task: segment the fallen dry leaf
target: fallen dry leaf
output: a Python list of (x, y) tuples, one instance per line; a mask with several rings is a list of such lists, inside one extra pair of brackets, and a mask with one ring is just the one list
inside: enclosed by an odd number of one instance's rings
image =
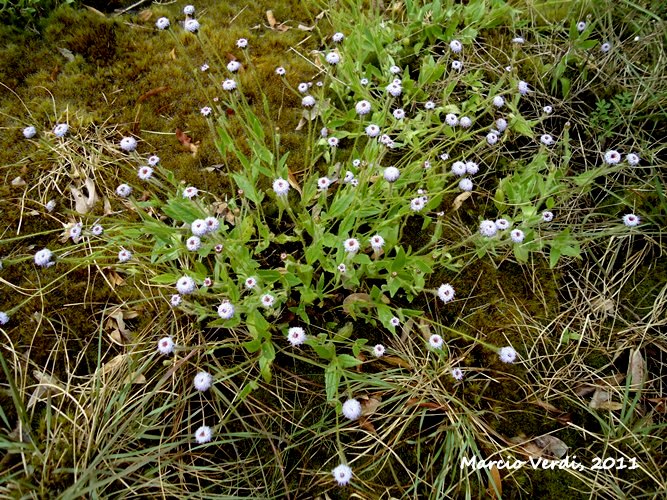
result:
[(15, 187), (25, 186), (27, 184), (26, 183), (20, 176), (15, 178), (11, 181), (11, 185)]
[(397, 356), (384, 356), (380, 359), (383, 361), (390, 364), (411, 370), (412, 370), (412, 365), (405, 360)]
[(307, 26), (300, 24), (296, 27), (300, 30), (305, 31), (311, 31), (316, 27), (314, 26)]
[(291, 186), (298, 192), (301, 197), (302, 195), (302, 190), (296, 178), (292, 172), (288, 168), (288, 181)]
[(80, 214), (86, 214), (91, 211), (98, 199), (94, 182), (91, 178), (85, 178), (84, 185), (88, 193), (87, 197), (82, 193), (83, 186), (81, 189), (70, 186), (70, 190), (74, 198), (75, 204), (75, 210)]
[(175, 48), (170, 51), (170, 55), (173, 60), (176, 60), (176, 55), (175, 50), (176, 50)]
[(630, 355), (628, 369), (629, 386), (630, 390), (640, 390), (642, 389), (645, 376), (645, 363), (641, 352), (638, 347), (632, 351)]
[(452, 210), (457, 210), (461, 207), (463, 202), (469, 198), (472, 194), (472, 192), (470, 191), (465, 191), (457, 196), (454, 200), (452, 206)]
[(353, 314), (352, 304), (358, 304), (363, 306), (367, 308), (372, 308), (373, 304), (371, 297), (368, 293), (353, 293), (349, 295), (343, 300), (343, 304), (342, 309), (347, 314)]
[(542, 452), (553, 457), (560, 458), (564, 457), (567, 453), (569, 447), (560, 439), (552, 435), (548, 434), (548, 435), (539, 436), (534, 438), (535, 444), (541, 448)]
[(502, 486), (501, 477), (498, 469), (496, 465), (493, 465), (489, 470), (489, 474), (490, 478), (489, 487), (487, 491), (488, 495), (500, 499), (502, 496)]
[(153, 96), (167, 91), (170, 90), (170, 86), (162, 86), (160, 87), (154, 88), (150, 90), (142, 95), (137, 99), (137, 103), (141, 103), (142, 102), (148, 98)]
[(266, 12), (267, 22), (268, 20), (270, 26), (272, 29), (276, 27), (277, 22), (272, 11), (273, 10), (267, 10)]
[(149, 9), (145, 9), (140, 12), (139, 11), (138, 17), (140, 21), (146, 22), (152, 18), (153, 12)]
[(125, 281), (114, 269), (110, 268), (105, 268), (104, 271), (106, 278), (112, 289), (114, 289), (118, 286), (123, 285)]
[(189, 149), (194, 157), (197, 153), (200, 142), (193, 142), (192, 138), (179, 128), (176, 128), (175, 134), (179, 142), (184, 146)]
[(610, 392), (602, 388), (597, 388), (594, 393), (588, 406), (593, 409), (605, 409), (613, 411), (620, 410), (623, 405), (619, 402), (615, 402), (611, 401), (611, 396)]
[(361, 416), (359, 419), (359, 427), (372, 433), (376, 433), (376, 430), (372, 422), (367, 417)]
[(379, 407), (381, 403), (381, 397), (369, 396), (371, 397), (363, 397), (359, 398), (361, 403), (362, 411), (361, 416), (369, 416), (375, 413)]
[(53, 394), (55, 388), (64, 391), (58, 379), (54, 376), (38, 370), (34, 370), (32, 375), (37, 379), (38, 383), (31, 395), (26, 409), (29, 409), (37, 403), (44, 396)]

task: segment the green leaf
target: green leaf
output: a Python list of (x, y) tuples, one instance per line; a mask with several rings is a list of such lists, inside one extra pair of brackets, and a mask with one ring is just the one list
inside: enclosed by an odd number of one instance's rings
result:
[(162, 284), (174, 284), (180, 279), (182, 275), (179, 275), (171, 273), (165, 273), (153, 277), (149, 280), (153, 283)]
[(233, 173), (232, 176), (236, 183), (239, 189), (242, 189), (245, 197), (246, 197), (255, 203), (260, 204), (264, 197), (264, 193), (256, 191), (254, 183), (249, 180), (244, 174), (238, 173)]
[(259, 360), (260, 372), (264, 380), (268, 383), (271, 381), (271, 367), (272, 363), (275, 358), (275, 347), (271, 341), (268, 341), (262, 344), (261, 354)]
[(325, 372), (325, 385), (327, 400), (331, 401), (332, 400), (337, 399), (338, 389), (340, 381), (341, 373), (340, 367), (337, 362), (335, 357), (330, 364), (326, 367)]
[(356, 358), (348, 354), (343, 354), (338, 356), (338, 361), (339, 365), (343, 368), (348, 368), (360, 365), (362, 362)]

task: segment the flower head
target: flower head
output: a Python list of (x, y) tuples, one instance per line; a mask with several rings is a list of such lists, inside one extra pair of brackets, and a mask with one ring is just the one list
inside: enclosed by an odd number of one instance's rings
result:
[[(53, 256), (52, 252), (46, 248), (45, 248), (37, 252), (34, 257), (35, 264), (41, 267), (50, 267), (55, 263), (51, 261)], [(0, 269), (2, 269), (2, 264), (0, 261)]]
[(208, 64), (206, 63), (205, 63), (200, 66), (200, 70), (203, 72), (209, 71), (207, 70), (210, 68)]
[(46, 203), (45, 207), (48, 212), (52, 212), (55, 209), (56, 205), (56, 201), (52, 199)]
[(29, 126), (24, 128), (22, 132), (24, 136), (26, 139), (30, 139), (34, 137), (36, 135), (37, 131), (35, 127), (33, 126)]
[(395, 327), (399, 326), (400, 324), (400, 319), (397, 317), (392, 317), (390, 320), (390, 324)]
[(212, 431), (210, 427), (206, 426), (200, 426), (195, 433), (195, 439), (198, 444), (203, 444), (211, 441), (212, 437)]
[(636, 166), (638, 165), (640, 161), (640, 157), (636, 154), (635, 153), (631, 153), (626, 155), (626, 159), (628, 164), (631, 166)]
[(503, 218), (500, 218), (495, 221), (496, 228), (499, 230), (504, 230), (508, 229), (511, 225), (509, 221), (508, 220)]
[(378, 125), (373, 124), (369, 124), (366, 128), (365, 131), (367, 135), (371, 138), (373, 138), (377, 137), (380, 133), (380, 129)]
[(400, 84), (390, 83), (386, 88), (387, 92), (394, 97), (397, 97), (401, 95), (402, 91), (402, 87)]
[(334, 65), (338, 64), (340, 60), (340, 55), (339, 57), (338, 53), (332, 51), (327, 54), (325, 58), (328, 63), (332, 65)]
[(543, 108), (544, 113), (548, 115), (552, 113), (553, 111), (553, 107), (549, 105), (545, 106)]
[(302, 106), (305, 107), (310, 107), (314, 106), (316, 101), (315, 100), (311, 95), (306, 95), (302, 100)]
[(186, 240), (186, 246), (189, 251), (198, 251), (201, 246), (201, 241), (199, 237), (197, 236), (192, 236)]
[(288, 339), (292, 346), (297, 346), (303, 344), (306, 339), (306, 335), (304, 330), (300, 327), (291, 327), (288, 331)]
[(222, 84), (223, 89), (227, 91), (231, 91), (236, 90), (237, 86), (236, 82), (232, 79), (226, 79)]
[(286, 73), (286, 71), (284, 67), (280, 66), (281, 67), (276, 68), (275, 73), (279, 76), (284, 76)]
[(583, 32), (586, 28), (587, 27), (587, 23), (583, 21), (581, 21), (577, 23), (577, 29), (579, 33)]
[(342, 412), (345, 417), (351, 420), (356, 420), (361, 416), (362, 408), (360, 403), (355, 399), (349, 399), (342, 405)]
[(337, 43), (338, 43), (342, 42), (344, 38), (344, 34), (340, 32), (338, 32), (333, 34), (332, 36), (332, 40)]
[(172, 307), (176, 307), (180, 305), (182, 301), (182, 296), (179, 294), (173, 294), (170, 299), (170, 304)]
[(329, 137), (327, 141), (330, 147), (334, 148), (338, 147), (339, 143), (339, 139), (335, 137)]
[(320, 177), (317, 182), (319, 190), (324, 191), (328, 189), (331, 183), (330, 179), (327, 177)]
[(349, 253), (356, 253), (360, 248), (360, 244), (358, 240), (354, 238), (350, 238), (346, 240), (345, 239), (344, 245), (345, 251)]
[(521, 44), (525, 43), (525, 39), (522, 37), (516, 37), (512, 39), (512, 42), (517, 44)]
[(380, 357), (384, 355), (385, 351), (385, 347), (381, 344), (374, 345), (373, 352), (376, 357)]
[(183, 13), (187, 16), (192, 16), (195, 12), (195, 7), (192, 5), (186, 5), (183, 10)]
[(236, 60), (231, 60), (227, 65), (228, 72), (229, 71), (233, 73), (237, 71), (241, 68), (241, 63)]
[(218, 230), (220, 226), (220, 222), (218, 218), (216, 217), (210, 216), (203, 220), (205, 221), (206, 226), (208, 234), (209, 233), (214, 232)]
[(399, 109), (395, 109), (392, 114), (396, 120), (402, 120), (405, 116), (405, 111), (401, 108), (397, 108)]
[(461, 161), (457, 161), (452, 164), (451, 171), (454, 175), (461, 176), (465, 175), (467, 171), (465, 163)]
[(195, 388), (199, 391), (207, 391), (211, 387), (212, 383), (212, 377), (208, 372), (202, 371), (195, 376), (194, 380), (194, 384)]
[(515, 349), (510, 346), (504, 347), (499, 350), (499, 356), (501, 361), (505, 363), (513, 363), (517, 356)]
[(160, 17), (156, 22), (156, 27), (161, 30), (163, 30), (169, 27), (170, 26), (170, 22), (168, 18), (164, 17)]
[(609, 42), (605, 42), (600, 46), (600, 50), (602, 53), (606, 53), (610, 51), (611, 49), (611, 45)]
[(389, 69), (389, 72), (394, 75), (400, 74), (401, 73), (401, 69), (400, 67), (396, 65), (392, 65)]
[(208, 106), (204, 106), (206, 107), (201, 108), (200, 112), (202, 115), (203, 116), (208, 116), (211, 114), (212, 110), (212, 108)]
[(471, 118), (467, 116), (462, 116), (459, 121), (459, 125), (463, 128), (467, 128), (471, 127), (472, 123), (472, 122)]
[(461, 190), (467, 192), (472, 191), (474, 187), (473, 183), (470, 179), (466, 178), (464, 178), (460, 180), (459, 185), (458, 185)]
[(353, 474), (351, 468), (344, 464), (340, 464), (332, 470), (332, 474), (337, 482), (339, 486), (344, 486), (348, 484), (352, 478)]
[(466, 171), (467, 173), (471, 175), (478, 173), (479, 169), (479, 167), (477, 163), (473, 161), (468, 161), (465, 163)]
[(412, 211), (418, 212), (422, 210), (425, 206), (425, 197), (421, 196), (415, 198), (413, 198), (410, 203), (410, 207)]
[(125, 184), (120, 184), (116, 189), (116, 193), (119, 197), (126, 198), (132, 193), (132, 189), (129, 185)]
[(623, 223), (628, 227), (633, 227), (637, 226), (640, 222), (640, 218), (634, 214), (630, 213), (623, 216)]
[(493, 98), (493, 105), (499, 108), (503, 106), (505, 102), (504, 98), (502, 96), (498, 95)]
[(443, 344), (444, 342), (441, 336), (437, 334), (434, 334), (430, 336), (429, 341), (429, 345), (434, 349), (442, 349)]
[(524, 232), (519, 229), (515, 229), (510, 232), (511, 240), (515, 243), (522, 243), (525, 237)]
[(521, 95), (526, 95), (531, 92), (530, 88), (528, 83), (524, 81), (519, 81), (518, 84), (518, 90)]
[(254, 289), (257, 285), (257, 281), (255, 277), (250, 277), (245, 280), (245, 285), (246, 289)]
[(390, 166), (385, 169), (383, 175), (385, 179), (386, 180), (391, 183), (395, 182), (399, 177), (400, 176), (400, 172), (397, 167)]
[(459, 368), (453, 368), (451, 372), (453, 378), (457, 380), (462, 380), (464, 375), (462, 370)]
[(362, 78), (360, 81), (360, 84), (363, 86), (367, 86), (369, 82), (370, 81), (366, 78)]
[(189, 32), (194, 33), (196, 33), (200, 28), (200, 23), (195, 19), (187, 19), (184, 24), (184, 29)]
[(453, 113), (448, 113), (445, 118), (445, 122), (450, 126), (454, 126), (458, 125), (458, 120), (457, 116)]
[(248, 44), (248, 40), (244, 38), (241, 38), (237, 40), (236, 45), (237, 47), (242, 49), (247, 47)]
[(196, 219), (191, 223), (190, 228), (193, 234), (194, 235), (199, 237), (203, 236), (208, 232), (208, 228), (205, 220), (201, 219)]
[(428, 101), (424, 104), (424, 108), (427, 110), (431, 110), (435, 109), (436, 106), (434, 102), (432, 101)]
[(188, 276), (183, 276), (177, 281), (176, 286), (177, 289), (180, 294), (185, 295), (193, 293), (195, 289), (196, 285), (194, 279)]
[(453, 287), (449, 284), (443, 284), (438, 288), (437, 293), (438, 297), (443, 303), (447, 303), (453, 300), (455, 295), (455, 291)]
[(275, 301), (275, 297), (272, 295), (267, 293), (262, 295), (260, 301), (263, 307), (268, 308), (272, 307)]
[(96, 236), (100, 236), (104, 231), (103, 226), (99, 225), (101, 224), (95, 224), (91, 229), (91, 233)]
[(68, 124), (62, 123), (64, 124), (58, 124), (54, 127), (53, 132), (57, 137), (63, 137), (67, 132), (69, 127)]
[(486, 137), (486, 140), (489, 145), (494, 145), (497, 143), (498, 139), (498, 135), (494, 132), (489, 132)]
[(119, 251), (118, 255), (118, 259), (120, 263), (124, 263), (130, 260), (132, 256), (131, 252), (125, 249), (123, 249)]
[(130, 152), (135, 150), (137, 146), (137, 142), (135, 138), (131, 137), (123, 137), (120, 142), (120, 148), (125, 151)]
[(273, 189), (277, 196), (286, 196), (289, 190), (289, 183), (285, 180), (281, 178), (277, 178), (273, 183)]
[(454, 60), (451, 64), (452, 69), (456, 71), (461, 71), (461, 70), (463, 67), (462, 61)]
[(480, 223), (479, 233), (483, 236), (487, 237), (491, 237), (495, 235), (497, 231), (497, 228), (495, 222), (489, 220), (485, 220)]
[(9, 316), (4, 312), (0, 312), (0, 325), (4, 325), (8, 323), (9, 321)]
[(550, 146), (554, 144), (554, 140), (552, 136), (549, 134), (542, 134), (540, 138), (540, 142), (546, 146)]
[(163, 338), (158, 341), (158, 346), (157, 348), (160, 353), (166, 355), (171, 354), (174, 350), (174, 343), (171, 337), (168, 336)]
[(498, 118), (495, 122), (496, 127), (498, 131), (502, 133), (506, 130), (508, 125), (507, 121), (503, 118)]
[(340, 273), (343, 274), (345, 273), (347, 269), (345, 264), (343, 263), (342, 263), (338, 265), (337, 268)]
[(359, 101), (355, 106), (355, 109), (357, 114), (362, 116), (368, 114), (371, 110), (371, 104), (366, 100), (361, 100), (363, 101)]
[(370, 238), (370, 243), (373, 250), (378, 251), (382, 249), (385, 243), (384, 239), (381, 235), (377, 234)]
[(142, 166), (140, 167), (139, 167), (137, 175), (142, 180), (149, 180), (152, 176), (153, 172), (153, 168), (149, 166)]
[(69, 234), (72, 239), (76, 241), (80, 237), (82, 228), (82, 224), (81, 223), (77, 223), (70, 228), (70, 230)]
[(619, 163), (621, 160), (621, 155), (615, 150), (609, 150), (605, 153), (604, 157), (604, 161), (608, 164), (611, 165)]
[(550, 211), (544, 211), (542, 214), (542, 220), (545, 222), (549, 222), (553, 220), (554, 214)]
[(449, 45), (452, 52), (456, 53), (460, 53), (462, 50), (462, 45), (460, 41), (456, 40), (452, 40)]
[(183, 198), (191, 199), (197, 196), (199, 192), (197, 188), (192, 186), (190, 186), (185, 188), (182, 194)]
[(228, 301), (223, 301), (218, 307), (217, 311), (220, 318), (225, 319), (231, 319), (234, 315), (235, 309), (232, 303)]

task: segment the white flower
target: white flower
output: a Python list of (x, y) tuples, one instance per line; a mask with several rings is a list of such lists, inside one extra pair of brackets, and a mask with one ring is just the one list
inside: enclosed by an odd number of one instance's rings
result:
[(120, 148), (125, 151), (130, 152), (135, 150), (137, 146), (137, 140), (132, 137), (123, 137), (120, 142)]
[(400, 172), (397, 167), (390, 166), (385, 169), (383, 175), (385, 179), (386, 180), (391, 183), (395, 182), (399, 177), (400, 176)]
[(329, 131), (327, 127), (323, 127), (320, 132), (321, 137), (324, 138), (328, 137), (329, 133)]
[(202, 371), (195, 376), (194, 381), (194, 387), (199, 391), (206, 391), (211, 388), (212, 382), (212, 377), (208, 372)]
[(394, 110), (393, 113), (392, 113), (395, 119), (402, 120), (405, 116), (405, 111), (401, 108)]
[(342, 42), (344, 38), (344, 34), (340, 32), (338, 32), (333, 34), (332, 36), (332, 40), (337, 43), (338, 43)]
[(73, 240), (77, 240), (81, 234), (82, 227), (82, 223), (78, 223), (76, 224), (70, 228), (70, 236)]
[(54, 264), (51, 260), (53, 256), (52, 252), (46, 248), (45, 248), (37, 252), (34, 257), (35, 264), (41, 267), (49, 267)]
[(186, 240), (186, 246), (189, 251), (198, 251), (201, 246), (201, 241), (199, 237), (195, 236), (192, 236)]
[(358, 240), (354, 238), (350, 238), (346, 240), (345, 239), (344, 245), (345, 251), (349, 253), (356, 253), (360, 248), (360, 244)]
[(340, 57), (337, 53), (332, 51), (327, 54), (325, 58), (328, 63), (332, 65), (336, 65), (340, 61)]
[(495, 124), (498, 131), (502, 133), (506, 130), (508, 125), (506, 120), (504, 118), (500, 118), (495, 121)]
[(525, 39), (522, 37), (516, 37), (512, 39), (512, 42), (517, 44), (521, 44), (525, 43)]
[(448, 125), (452, 126), (456, 126), (458, 123), (458, 119), (456, 115), (452, 113), (450, 113), (446, 115), (445, 120)]
[(632, 166), (636, 166), (638, 165), (640, 161), (640, 157), (636, 154), (635, 153), (631, 153), (626, 155), (626, 159), (629, 165)]
[(549, 146), (554, 144), (555, 141), (554, 141), (553, 137), (549, 134), (542, 134), (540, 138), (540, 142), (545, 145)]
[(48, 212), (52, 212), (55, 209), (56, 205), (56, 201), (52, 199), (53, 200), (50, 200), (46, 203), (45, 208)]
[(423, 166), (424, 169), (430, 169), (431, 167), (432, 166), (430, 161), (429, 160), (425, 160)]
[(340, 273), (343, 274), (345, 273), (347, 269), (345, 264), (343, 263), (342, 263), (338, 265), (337, 268)]
[(183, 13), (187, 16), (192, 16), (195, 12), (195, 7), (192, 5), (186, 5), (183, 10)]
[(223, 89), (229, 91), (233, 91), (237, 86), (236, 82), (232, 79), (226, 79), (222, 84)]
[(227, 65), (228, 72), (229, 71), (233, 73), (237, 71), (241, 68), (241, 63), (236, 60), (231, 60)]
[(587, 25), (587, 23), (583, 21), (581, 21), (577, 23), (577, 28), (578, 32), (582, 32), (586, 29)]
[(381, 344), (377, 344), (376, 346), (375, 344), (373, 351), (375, 356), (377, 357), (381, 357), (384, 355), (385, 351), (385, 347)]
[(209, 67), (210, 66), (206, 63), (205, 63), (201, 65), (200, 68), (201, 71), (204, 72), (208, 71)]
[(339, 139), (335, 137), (329, 137), (327, 141), (330, 147), (334, 148), (338, 147), (339, 143)]
[(208, 216), (204, 221), (206, 225), (208, 234), (209, 233), (214, 232), (218, 230), (220, 225), (220, 221), (215, 217), (211, 216)]
[(159, 156), (155, 155), (151, 155), (147, 160), (148, 165), (152, 167), (156, 166), (160, 161), (160, 160)]
[(470, 179), (466, 178), (462, 178), (464, 179), (461, 179), (458, 185), (461, 190), (466, 192), (474, 190), (473, 189), (473, 183)]
[(428, 101), (424, 104), (424, 108), (427, 110), (431, 110), (435, 109), (436, 106), (434, 102), (432, 101)]
[(235, 309), (232, 303), (228, 301), (223, 301), (218, 307), (217, 311), (220, 318), (225, 319), (231, 319), (234, 315)]
[(328, 189), (331, 183), (331, 181), (326, 177), (320, 177), (317, 182), (319, 190), (323, 191)]
[(493, 105), (499, 108), (503, 106), (505, 102), (504, 98), (502, 96), (498, 95), (493, 98)]
[(459, 125), (463, 128), (469, 128), (472, 124), (472, 119), (467, 116), (465, 116), (459, 119)]
[(267, 308), (271, 307), (274, 303), (275, 299), (273, 295), (267, 293), (262, 295), (260, 300), (263, 307)]
[(466, 174), (467, 171), (465, 163), (461, 161), (457, 161), (452, 164), (451, 171), (454, 174), (458, 176), (462, 176)]
[(158, 341), (158, 346), (157, 348), (160, 353), (166, 355), (171, 354), (174, 350), (174, 343), (171, 337), (164, 337)]
[(206, 107), (201, 108), (200, 113), (204, 116), (208, 116), (211, 114), (212, 110), (212, 108), (208, 106), (204, 106)]
[(195, 19), (187, 19), (184, 24), (184, 27), (186, 31), (193, 33), (197, 32), (200, 28), (200, 23)]
[(138, 177), (142, 180), (149, 180), (151, 177), (153, 173), (153, 169), (151, 167), (147, 166), (140, 166), (138, 170)]
[(499, 230), (504, 230), (508, 229), (511, 225), (509, 221), (503, 218), (500, 218), (495, 221), (496, 228)]
[(208, 227), (205, 220), (201, 219), (195, 219), (191, 224), (190, 228), (193, 234), (194, 235), (200, 237), (205, 235), (208, 231)]
[(344, 464), (340, 464), (332, 470), (332, 473), (339, 486), (343, 486), (347, 485), (350, 481), (353, 475), (352, 471), (350, 467)]
[(512, 241), (515, 243), (522, 243), (525, 237), (524, 233), (522, 230), (518, 229), (513, 229), (510, 234)]
[(453, 300), (455, 295), (455, 291), (453, 287), (449, 284), (443, 284), (438, 288), (437, 293), (438, 297), (444, 302), (442, 303), (447, 303)]
[(221, 253), (224, 247), (222, 244), (216, 244), (214, 248), (216, 253)]
[(477, 163), (473, 161), (468, 161), (465, 163), (465, 167), (468, 174), (473, 175), (479, 172), (479, 167)]
[(302, 344), (306, 339), (306, 335), (304, 330), (300, 327), (291, 327), (288, 331), (288, 339), (292, 346), (297, 346)]
[(497, 143), (498, 139), (498, 135), (494, 132), (489, 132), (486, 137), (486, 140), (489, 145), (494, 145)]
[(608, 42), (604, 42), (600, 47), (600, 51), (604, 53), (605, 53), (609, 52), (611, 48), (611, 44)]
[(196, 187), (190, 186), (185, 188), (182, 194), (183, 198), (191, 199), (197, 196), (199, 191)]
[(384, 239), (381, 235), (377, 234), (370, 238), (370, 243), (373, 250), (378, 251), (382, 249), (385, 243)]
[(208, 287), (212, 286), (213, 282), (211, 278), (210, 277), (206, 277), (203, 281), (203, 285), (204, 287)]
[(367, 86), (369, 82), (370, 81), (366, 78), (362, 78), (360, 81), (360, 84), (363, 86)]
[(512, 70), (512, 66), (509, 65), (505, 67), (505, 69), (507, 72), (511, 72)]
[(380, 133), (380, 127), (374, 124), (370, 124), (365, 129), (366, 133), (369, 137), (373, 138), (377, 137)]
[(413, 198), (410, 203), (410, 207), (412, 211), (418, 212), (422, 210), (424, 208), (425, 204), (425, 197), (421, 196), (418, 197), (414, 198)]
[(177, 281), (176, 286), (177, 289), (180, 294), (185, 295), (193, 293), (196, 287), (194, 279), (188, 276), (183, 276)]
[(30, 139), (34, 137), (36, 135), (37, 131), (35, 127), (33, 126), (28, 126), (23, 129), (23, 134), (26, 139)]
[(95, 224), (91, 229), (91, 233), (96, 236), (98, 236), (102, 235), (104, 231), (103, 226), (99, 225), (101, 224)]
[(212, 432), (209, 426), (200, 426), (195, 433), (195, 439), (198, 444), (203, 444), (211, 441), (212, 437)]
[(542, 220), (545, 222), (550, 222), (552, 219), (553, 221), (554, 214), (550, 211), (544, 211), (542, 214)]
[(460, 53), (462, 49), (462, 45), (460, 41), (456, 40), (452, 40), (449, 45), (452, 52), (456, 53)]
[(180, 305), (182, 301), (182, 299), (181, 295), (177, 294), (173, 294), (170, 299), (170, 304), (172, 307), (176, 307)]
[(400, 67), (396, 65), (392, 65), (389, 69), (389, 72), (392, 74), (396, 75), (401, 73), (401, 69)]
[(58, 124), (53, 128), (53, 133), (58, 137), (63, 137), (67, 132), (69, 127), (68, 124)]
[(430, 336), (429, 341), (430, 346), (434, 349), (441, 349), (443, 345), (443, 340), (441, 336), (437, 334), (434, 334)]
[(244, 38), (241, 38), (237, 40), (236, 45), (239, 48), (246, 48), (248, 44), (248, 40)]
[(361, 416), (362, 408), (360, 403), (355, 399), (348, 399), (342, 406), (342, 412), (345, 417), (351, 420), (356, 420)]
[(9, 316), (4, 312), (0, 312), (0, 325), (4, 325), (8, 323), (9, 321)]
[(314, 106), (316, 101), (315, 100), (311, 95), (306, 95), (302, 100), (302, 106), (305, 107), (310, 107)]
[(352, 163), (354, 167), (355, 167), (359, 168), (357, 167), (361, 166), (361, 159), (355, 158)]
[(549, 115), (550, 114), (554, 111), (553, 110), (552, 106), (548, 105), (546, 106), (544, 106), (543, 110), (545, 114)]
[(161, 30), (163, 30), (169, 27), (170, 26), (170, 22), (168, 18), (164, 17), (160, 17), (156, 22), (156, 27)]
[(390, 320), (390, 324), (395, 327), (400, 325), (400, 321), (398, 317), (392, 317)]
[(621, 160), (621, 155), (615, 150), (610, 150), (606, 152), (604, 156), (604, 160), (607, 164), (611, 165), (619, 163)]
[(640, 222), (640, 218), (634, 214), (630, 213), (623, 216), (623, 223), (628, 227), (632, 227), (637, 226)]
[(505, 363), (512, 363), (516, 360), (517, 355), (516, 351), (510, 346), (504, 347), (499, 350), (499, 356), (501, 361)]
[(130, 260), (132, 256), (131, 252), (125, 249), (123, 249), (119, 251), (118, 255), (118, 259), (120, 263), (124, 263)]
[(284, 76), (286, 73), (286, 71), (284, 67), (280, 66), (281, 67), (276, 68), (275, 73), (279, 76)]
[(299, 84), (297, 88), (300, 93), (306, 93), (309, 89), (310, 88), (308, 84), (304, 82), (303, 82)]
[(464, 376), (463, 371), (459, 368), (453, 368), (451, 372), (453, 378), (457, 380), (462, 380)]
[(528, 83), (524, 81), (519, 81), (518, 84), (518, 89), (520, 94), (522, 95), (526, 95), (531, 92), (530, 88)]
[(352, 182), (353, 179), (355, 178), (353, 172), (349, 171), (346, 171), (343, 181), (345, 184)]
[(452, 69), (456, 71), (461, 71), (461, 70), (463, 66), (462, 62), (457, 60), (453, 60), (451, 64)]
[(367, 100), (364, 100), (360, 101), (356, 104), (355, 109), (358, 115), (364, 115), (368, 114), (371, 110), (371, 105)]
[(485, 220), (480, 223), (479, 231), (482, 236), (491, 237), (495, 235), (497, 231), (496, 225), (493, 221)]
[(124, 198), (128, 197), (132, 193), (132, 189), (129, 185), (125, 184), (120, 184), (116, 189), (116, 194), (121, 197)]
[(286, 196), (289, 190), (289, 183), (285, 180), (281, 178), (277, 178), (273, 183), (273, 189), (277, 196)]
[(400, 84), (396, 84), (392, 83), (393, 84), (389, 84), (386, 88), (387, 92), (394, 97), (397, 97), (401, 95), (402, 91), (402, 87)]

